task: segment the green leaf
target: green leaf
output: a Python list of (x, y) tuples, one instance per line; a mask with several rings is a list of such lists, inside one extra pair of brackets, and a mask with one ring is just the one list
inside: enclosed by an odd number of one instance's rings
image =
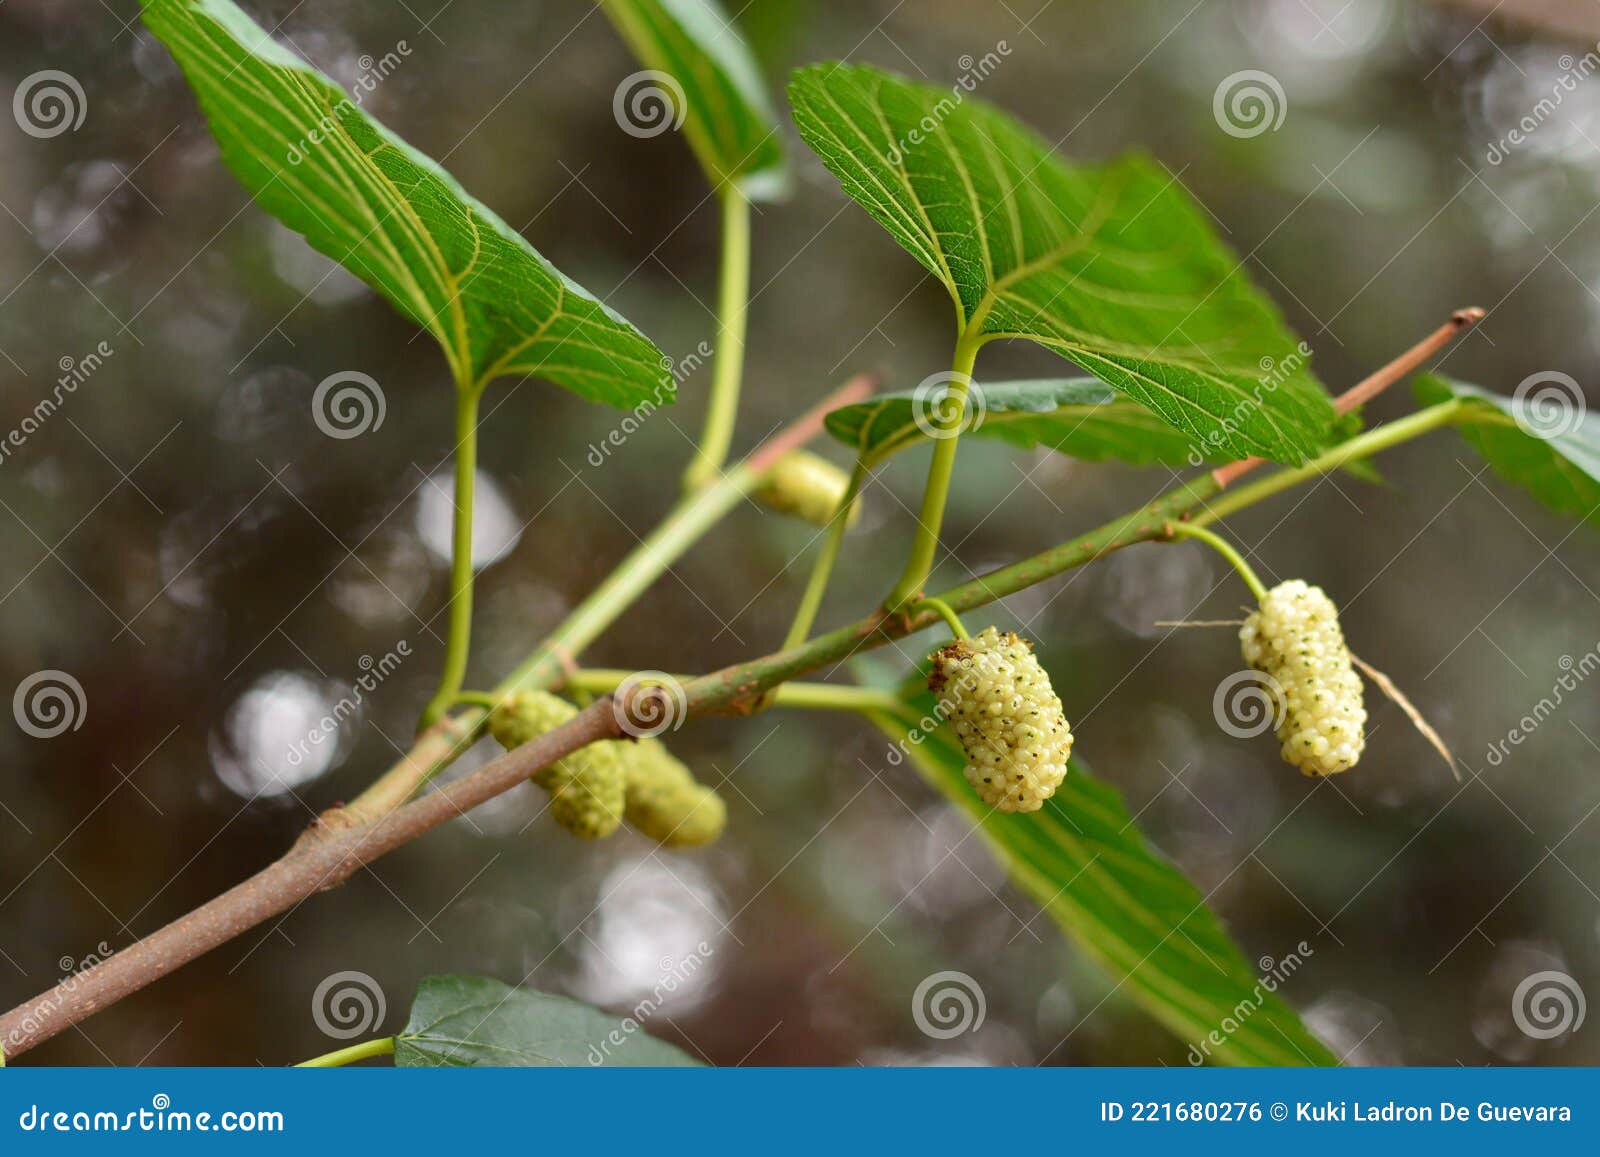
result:
[[(1119, 399), (1116, 392), (1095, 378), (1080, 378), (973, 384), (968, 400), (968, 424), (963, 436), (993, 438), (1027, 450), (1041, 446), (1090, 461), (1115, 459), (1135, 464), (1200, 465), (1204, 460), (1194, 453), (1191, 442), (1136, 402)], [(827, 431), (872, 464), (931, 437), (938, 427), (931, 421), (936, 400), (912, 391), (883, 394), (833, 411), (826, 418)]]
[(1586, 412), (1578, 386), (1569, 379), (1551, 378), (1526, 396), (1504, 396), (1434, 374), (1419, 378), (1414, 386), (1419, 399), (1429, 405), (1457, 397), (1468, 404), (1466, 421), (1457, 427), (1463, 438), (1506, 480), (1525, 487), (1550, 508), (1600, 526), (1600, 419)]
[(1003, 113), (960, 92), (914, 84), (874, 69), (831, 63), (798, 71), (789, 89), (799, 133), (851, 195), (947, 287), (968, 340), (1027, 339), (1046, 345), (1158, 415), (1210, 458), (1261, 456), (1297, 464), (1323, 447), (1333, 411), (1326, 395), (1306, 366), (1307, 356), (1268, 299), (1251, 286), (1236, 256), (1217, 238), (1179, 182), (1151, 161), (1133, 155), (1102, 165), (1067, 165), (1043, 142)]
[[(1116, 790), (1088, 775), (1080, 760), (1073, 760), (1065, 782), (1038, 813), (997, 813), (982, 804), (966, 781), (962, 751), (939, 732), (902, 746), (926, 779), (964, 811), (1009, 872), (1015, 884), (1034, 899), (1074, 941), (1118, 982), (1117, 986), (1210, 1062), (1246, 1065), (1331, 1065), (1339, 1063), (1283, 999), (1262, 985), (1264, 978), (1234, 943), (1194, 886), (1144, 839)], [(879, 725), (892, 739), (905, 739), (905, 729), (880, 716)], [(931, 699), (917, 707), (933, 709)]]
[[(628, 117), (628, 101), (671, 98), (689, 143), (714, 187), (733, 181), (751, 201), (777, 200), (789, 192), (789, 175), (782, 134), (759, 67), (732, 21), (714, 0), (598, 0), (642, 64), (669, 77), (671, 82), (658, 85), (659, 78), (635, 77), (640, 86), (626, 85), (616, 94), (618, 118)], [(648, 110), (665, 114), (664, 107)]]
[(511, 227), (471, 196), (444, 170), (369, 117), (333, 82), (299, 60), (227, 0), (144, 0), (144, 21), (173, 54), (195, 90), (227, 164), (265, 209), (374, 288), (439, 341), (459, 386), (476, 386), (506, 374), (538, 375), (593, 400), (621, 406), (669, 399), (673, 386), (661, 352), (632, 326), (554, 268)]
[(694, 1066), (700, 1064), (680, 1050), (648, 1035), (633, 1018), (620, 1020), (580, 1002), (527, 989), (511, 987), (490, 978), (446, 974), (421, 980), (406, 1028), (396, 1039), (395, 1064), (410, 1067)]

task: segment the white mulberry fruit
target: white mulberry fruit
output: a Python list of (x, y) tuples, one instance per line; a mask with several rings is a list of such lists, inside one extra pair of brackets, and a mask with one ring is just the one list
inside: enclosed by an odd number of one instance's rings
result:
[(1297, 579), (1278, 584), (1261, 599), (1259, 610), (1249, 615), (1239, 633), (1244, 661), (1267, 676), (1278, 713), (1277, 735), (1283, 759), (1309, 776), (1325, 776), (1343, 771), (1357, 764), (1364, 746), (1363, 682), (1354, 667), (1339, 624), (1336, 606), (1323, 590)]
[(1001, 633), (991, 626), (972, 638), (955, 640), (935, 653), (928, 681), (966, 754), (965, 777), (985, 803), (1002, 812), (1036, 812), (1065, 779), (1073, 737), (1061, 703), (1027, 641), (1012, 632)]
[[(625, 796), (624, 743), (603, 739), (571, 753), (533, 774), (532, 781), (550, 792), (550, 813), (559, 825), (582, 838), (597, 839), (612, 835), (622, 823)], [(570, 720), (577, 714), (577, 708), (546, 691), (533, 691), (514, 694), (494, 709), (489, 718), (489, 732), (510, 751)]]
[(639, 738), (626, 755), (626, 818), (636, 829), (667, 847), (697, 847), (716, 841), (726, 826), (726, 805), (715, 790), (698, 782), (689, 768), (669, 752), (669, 748), (653, 737)]
[[(814, 525), (827, 527), (849, 490), (850, 477), (833, 463), (813, 453), (798, 450), (782, 455), (770, 469), (756, 493), (758, 500), (775, 511), (796, 516)], [(855, 501), (847, 515), (847, 525), (853, 525), (859, 514), (860, 502)]]

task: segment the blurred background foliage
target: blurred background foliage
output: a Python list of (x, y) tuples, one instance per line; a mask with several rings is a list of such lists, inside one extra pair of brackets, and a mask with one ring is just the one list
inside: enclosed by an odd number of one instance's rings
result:
[[(451, 447), (448, 374), (430, 340), (260, 212), (222, 167), (188, 89), (129, 1), (9, 0), (0, 11), (0, 74), (7, 92), (40, 68), (70, 72), (88, 94), (83, 128), (45, 141), (0, 125), (0, 428), (16, 428), (67, 365), (107, 342), (105, 362), (0, 469), (0, 690), (45, 667), (72, 672), (89, 704), (81, 728), (48, 740), (0, 727), (0, 1004), (30, 997), (103, 942), (115, 949), (208, 898), (280, 853), (317, 810), (351, 796), (401, 749), (438, 668), (449, 502), (434, 480)], [(1232, 520), (1263, 575), (1319, 581), (1341, 604), (1353, 647), (1400, 682), (1452, 743), (1470, 774), (1459, 786), (1392, 706), (1376, 702), (1368, 754), (1354, 773), (1313, 785), (1279, 762), (1273, 742), (1230, 740), (1212, 722), (1212, 691), (1240, 661), (1230, 631), (1172, 631), (1157, 620), (1233, 617), (1245, 593), (1202, 548), (1140, 546), (993, 608), (1037, 638), (1086, 756), (1211, 899), (1252, 958), (1313, 950), (1283, 992), (1352, 1063), (1600, 1062), (1600, 1028), (1541, 1043), (1512, 1024), (1511, 991), (1532, 971), (1560, 969), (1600, 996), (1600, 708), (1586, 686), (1497, 765), (1485, 755), (1600, 638), (1594, 537), (1500, 485), (1448, 435), (1383, 460), (1386, 486), (1333, 478)], [(332, 1048), (310, 1013), (318, 981), (347, 968), (379, 979), (393, 1031), (420, 975), (478, 971), (626, 1010), (703, 941), (712, 963), (648, 1027), (716, 1063), (1183, 1063), (1185, 1049), (1110, 987), (1003, 878), (956, 815), (855, 720), (777, 714), (690, 724), (674, 747), (730, 779), (731, 833), (713, 850), (664, 856), (631, 835), (587, 847), (537, 817), (539, 796), (522, 788), (65, 1034), (35, 1055), (57, 1063), (285, 1063)], [(1505, 393), (1536, 370), (1591, 379), (1600, 347), (1600, 80), (1588, 79), (1502, 164), (1488, 151), (1600, 37), (1600, 17), (1588, 4), (1414, 4), (1389, 1), (751, 0), (738, 17), (778, 87), (790, 66), (844, 55), (945, 84), (1004, 41), (1005, 61), (980, 88), (1077, 158), (1147, 149), (1188, 186), (1313, 348), (1323, 380), (1342, 389), (1468, 303), (1491, 312), (1443, 361), (1445, 371)], [(582, 0), (270, 1), (245, 7), (343, 83), (403, 42), (409, 51), (364, 104), (681, 360), (714, 339), (717, 212), (681, 140), (627, 136), (611, 116), (615, 85), (637, 67), (604, 19)], [(688, 376), (682, 398), (608, 454), (591, 454), (622, 417), (537, 382), (494, 387), (487, 402), (476, 683), (505, 672), (665, 511), (698, 426), (709, 364)], [(949, 361), (948, 300), (797, 144), (795, 198), (758, 211), (744, 447), (862, 368), (907, 389)], [(585, 656), (595, 664), (698, 671), (771, 648), (781, 637), (801, 588), (811, 529), (746, 505)], [(1153, 496), (1168, 475), (964, 445), (938, 586), (1056, 542)], [(903, 455), (872, 490), (823, 616), (831, 624), (870, 608), (899, 570), (928, 451)], [(915, 985), (942, 968), (975, 976), (989, 1000), (981, 1031), (930, 1041), (909, 1015)], [(1288, 100), (1282, 128), (1245, 140), (1218, 130), (1211, 98), (1222, 77), (1248, 67), (1279, 77)], [(339, 370), (372, 375), (387, 397), (384, 424), (348, 442), (323, 437), (310, 416), (316, 383)], [(403, 643), (410, 653), (331, 742), (295, 757), (295, 745), (368, 669)], [(988, 377), (1058, 375), (1062, 362), (1021, 345), (985, 353)], [(925, 639), (874, 656), (907, 667)], [(1399, 389), (1369, 416), (1393, 416), (1411, 404)]]

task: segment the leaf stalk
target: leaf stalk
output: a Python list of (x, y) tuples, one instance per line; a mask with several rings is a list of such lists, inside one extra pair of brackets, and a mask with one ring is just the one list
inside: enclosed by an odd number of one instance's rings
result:
[(807, 638), (819, 612), (850, 521), (850, 514), (864, 484), (868, 471), (865, 456), (858, 458), (844, 496), (829, 522), (824, 543), (815, 560), (800, 602), (783, 644), (785, 648), (799, 645)]
[(722, 241), (718, 304), (718, 341), (714, 356), (713, 378), (705, 421), (697, 452), (684, 477), (685, 490), (691, 492), (710, 484), (722, 468), (730, 450), (737, 415), (742, 378), (747, 330), (751, 252), (751, 203), (736, 182), (724, 182), (719, 189), (722, 223)]
[(925, 486), (916, 532), (903, 574), (884, 602), (884, 609), (892, 613), (901, 610), (920, 594), (934, 567), (957, 448), (966, 418), (968, 395), (977, 353), (984, 340), (964, 331), (957, 343), (947, 383), (948, 391), (943, 401), (953, 405), (953, 412), (936, 414), (938, 429), (943, 436), (937, 439)]
[(474, 510), (477, 456), (479, 404), (483, 390), (480, 385), (457, 389), (455, 413), (455, 457), (451, 564), (449, 586), (449, 612), (445, 659), (438, 687), (422, 714), (419, 731), (435, 723), (454, 702), (464, 682), (469, 655), (472, 620), (474, 571), (473, 565)]
[(301, 1062), (293, 1067), (315, 1067), (319, 1068), (340, 1067), (361, 1060), (394, 1055), (396, 1041), (394, 1037), (385, 1037), (359, 1043)]

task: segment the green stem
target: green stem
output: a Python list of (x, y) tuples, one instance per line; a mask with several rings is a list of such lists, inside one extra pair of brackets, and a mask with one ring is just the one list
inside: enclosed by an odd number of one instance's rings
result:
[(339, 1067), (357, 1061), (376, 1057), (392, 1055), (395, 1050), (395, 1037), (385, 1037), (364, 1042), (325, 1054), (300, 1063), (293, 1067)]
[(718, 308), (718, 338), (707, 414), (696, 456), (685, 474), (685, 488), (690, 492), (710, 484), (725, 463), (732, 442), (741, 385), (748, 317), (751, 241), (750, 202), (735, 182), (727, 182), (721, 188), (722, 240)]
[(1171, 525), (1170, 530), (1174, 536), (1194, 539), (1205, 543), (1210, 546), (1229, 562), (1245, 582), (1258, 602), (1265, 598), (1267, 590), (1255, 571), (1234, 547), (1219, 535), (1202, 527), (1187, 523), (1178, 522)]
[[(777, 459), (816, 435), (828, 411), (867, 395), (876, 383), (871, 376), (856, 376), (770, 440), (733, 470), (719, 476), (711, 486), (680, 500), (663, 521), (512, 674), (492, 691), (493, 696), (520, 689), (554, 685), (578, 654), (717, 521), (754, 490)], [(436, 774), (455, 760), (482, 735), (488, 712), (479, 707), (441, 718), (419, 736), (404, 756), (338, 812), (338, 823), (349, 825), (374, 822), (403, 804)]]
[(476, 701), (478, 705), (438, 721), (403, 758), (342, 809), (346, 819), (353, 823), (372, 821), (398, 807), (482, 736), (490, 707), (511, 692), (553, 685), (560, 682), (564, 669), (680, 556), (759, 483), (763, 471), (746, 463), (719, 477), (712, 486), (681, 499), (663, 520), (510, 675), (489, 691), (465, 697), (458, 692), (451, 702)]
[[(892, 692), (854, 686), (789, 681), (773, 689), (774, 704), (783, 708), (865, 712), (886, 710), (895, 711), (904, 707), (903, 701)], [(570, 673), (563, 685), (568, 689), (601, 694), (613, 691), (634, 675), (633, 670), (586, 668)], [(672, 679), (681, 684), (691, 683), (695, 677), (687, 675), (672, 675)]]
[[(712, 486), (680, 499), (662, 522), (627, 556), (515, 670), (490, 691), (472, 693), (480, 705), (439, 720), (406, 755), (342, 809), (346, 819), (353, 823), (372, 821), (399, 806), (481, 737), (489, 714), (486, 708), (513, 691), (549, 686), (560, 682), (565, 668), (704, 533), (756, 487), (764, 471), (748, 462), (719, 477)], [(451, 702), (466, 701), (458, 692)]]
[(948, 398), (955, 400), (954, 415), (940, 415), (942, 437), (937, 439), (926, 483), (916, 532), (903, 574), (885, 601), (884, 608), (892, 612), (902, 609), (920, 593), (933, 569), (959, 438), (964, 420), (967, 395), (978, 350), (983, 342), (963, 334), (956, 347), (950, 372)]
[(478, 408), (482, 390), (475, 385), (457, 390), (455, 426), (455, 475), (449, 618), (445, 660), (438, 688), (422, 714), (420, 728), (426, 728), (436, 722), (452, 704), (464, 681), (468, 661), (472, 621), (473, 569), (472, 558), (477, 447)]
[(1280, 471), (1226, 493), (1191, 520), (1191, 525), (1208, 525), (1237, 511), (1316, 476), (1328, 473), (1352, 461), (1370, 456), (1440, 427), (1463, 420), (1469, 414), (1460, 399), (1451, 399), (1374, 428), (1347, 440), (1302, 466)]
[[(1210, 473), (1190, 480), (1132, 512), (1070, 541), (937, 594), (937, 598), (958, 613), (984, 606), (1134, 543), (1158, 540), (1170, 535), (1172, 522), (1193, 515), (1190, 525), (1206, 522), (1249, 505), (1352, 460), (1386, 449), (1459, 418), (1460, 411), (1452, 402), (1443, 404), (1375, 429), (1331, 449), (1303, 467), (1283, 472), (1231, 493), (1202, 512), (1199, 508), (1222, 489)], [(932, 606), (915, 613), (892, 617), (883, 612), (815, 637), (803, 644), (700, 677), (685, 688), (690, 714), (745, 704), (766, 688), (933, 625), (940, 620)]]
[(925, 606), (937, 612), (951, 630), (957, 639), (967, 639), (971, 636), (953, 609), (941, 599), (934, 597), (925, 597), (917, 602), (910, 610), (914, 614)]
[(850, 520), (850, 514), (865, 480), (868, 468), (865, 459), (858, 457), (845, 495), (829, 524), (827, 536), (814, 564), (795, 616), (783, 644), (785, 648), (796, 646), (807, 638), (818, 614)]
[[(1331, 449), (1304, 466), (1275, 473), (1214, 500), (1221, 489), (1210, 472), (1191, 479), (1140, 508), (1073, 539), (937, 594), (957, 614), (970, 611), (1028, 588), (1129, 545), (1164, 538), (1175, 520), (1188, 518), (1190, 526), (1209, 523), (1351, 461), (1384, 450), (1462, 417), (1462, 407), (1453, 400), (1376, 428)], [(496, 691), (557, 684), (563, 671), (559, 654), (575, 655), (583, 645), (555, 644), (555, 639), (580, 640), (604, 628), (597, 607), (617, 602), (607, 589), (641, 590), (661, 572), (622, 574), (643, 567), (664, 567), (674, 560), (649, 545), (670, 542), (684, 549), (694, 540), (673, 527), (692, 517), (709, 526), (708, 509), (686, 499), (601, 588), (597, 588), (554, 637), (525, 661)], [(710, 682), (726, 685), (716, 696), (723, 703), (737, 698), (740, 688), (765, 687), (932, 625), (940, 619), (932, 608), (898, 622), (878, 614), (756, 660), (732, 667), (695, 683), (705, 695), (714, 693)], [(352, 823), (380, 816), (404, 801), (478, 737), (487, 713), (474, 709), (442, 721), (401, 761), (345, 809)], [(742, 467), (700, 494), (701, 501), (731, 507), (760, 477)]]
[(711, 486), (683, 496), (658, 526), (579, 604), (553, 634), (531, 655), (494, 688), (494, 694), (529, 688), (544, 682), (558, 682), (563, 665), (569, 665), (684, 552), (758, 484), (762, 472), (745, 463), (722, 475)]

